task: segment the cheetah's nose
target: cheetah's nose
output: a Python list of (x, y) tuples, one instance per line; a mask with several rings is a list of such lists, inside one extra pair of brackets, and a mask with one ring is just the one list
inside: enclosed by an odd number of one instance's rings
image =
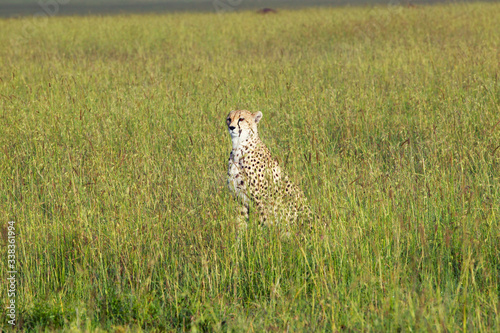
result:
[(231, 130), (234, 130), (235, 128), (235, 126), (229, 126), (230, 131)]

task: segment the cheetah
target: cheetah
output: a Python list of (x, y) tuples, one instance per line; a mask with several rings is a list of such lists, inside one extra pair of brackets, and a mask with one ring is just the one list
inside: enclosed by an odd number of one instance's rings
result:
[(303, 192), (291, 181), (275, 159), (271, 155), (270, 151), (260, 139), (258, 134), (257, 125), (264, 115), (260, 111), (253, 113), (246, 110), (237, 110), (229, 112), (226, 122), (232, 142), (232, 148), (228, 163), (228, 186), (234, 197), (241, 203), (239, 221), (239, 227), (244, 229), (249, 218), (249, 211), (250, 203), (255, 207), (259, 215), (260, 224), (266, 226), (279, 223), (287, 225), (303, 218), (311, 218), (311, 212)]

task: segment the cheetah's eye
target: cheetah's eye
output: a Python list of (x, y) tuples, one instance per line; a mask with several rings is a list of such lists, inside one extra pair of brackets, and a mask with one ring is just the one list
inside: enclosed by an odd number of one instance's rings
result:
[(244, 121), (244, 118), (240, 118), (239, 121)]

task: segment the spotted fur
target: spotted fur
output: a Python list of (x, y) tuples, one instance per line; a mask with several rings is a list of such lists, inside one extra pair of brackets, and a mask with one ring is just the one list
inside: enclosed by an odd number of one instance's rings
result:
[(229, 113), (226, 122), (232, 142), (232, 149), (228, 163), (228, 187), (242, 205), (240, 209), (241, 216), (240, 220), (245, 226), (248, 219), (250, 203), (255, 206), (262, 224), (267, 225), (275, 223), (283, 223), (287, 225), (301, 218), (309, 218), (311, 213), (303, 193), (288, 177), (271, 154), (267, 147), (258, 137), (257, 124), (262, 118), (262, 112), (251, 113), (245, 110), (237, 110)]

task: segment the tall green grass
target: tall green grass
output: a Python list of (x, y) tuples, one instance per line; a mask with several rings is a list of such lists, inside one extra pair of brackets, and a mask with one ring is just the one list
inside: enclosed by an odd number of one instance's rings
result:
[[(62, 17), (37, 22), (38, 29), (25, 29), (32, 19), (0, 20), (0, 212), (2, 236), (0, 256), (0, 297), (7, 306), (7, 221), (16, 221), (18, 253), (18, 329), (236, 331), (500, 331), (500, 83), (500, 5), (483, 3), (441, 6), (314, 9), (259, 16), (251, 12), (224, 14), (182, 14), (135, 16)], [(237, 237), (236, 205), (225, 186), (230, 142), (224, 122), (227, 112), (240, 108), (263, 111), (260, 136), (305, 192), (318, 218), (312, 231), (299, 230), (287, 240), (274, 229), (260, 229), (252, 215), (248, 230)], [(7, 327), (6, 311), (0, 312), (1, 327)]]

